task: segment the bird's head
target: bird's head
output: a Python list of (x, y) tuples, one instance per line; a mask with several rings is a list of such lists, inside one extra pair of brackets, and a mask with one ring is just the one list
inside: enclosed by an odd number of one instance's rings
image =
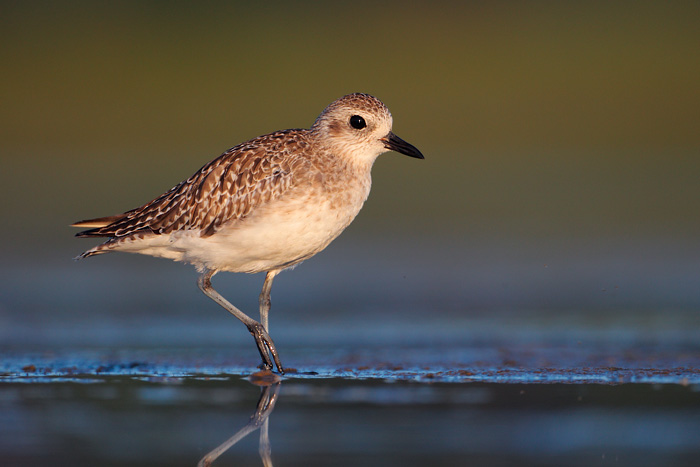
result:
[(423, 159), (424, 157), (418, 149), (395, 135), (392, 131), (392, 117), (387, 107), (378, 99), (367, 94), (359, 93), (354, 93), (345, 96), (328, 105), (316, 120), (311, 130), (318, 138), (336, 154), (351, 158), (356, 162), (372, 164), (378, 155), (391, 150), (396, 151), (411, 157)]

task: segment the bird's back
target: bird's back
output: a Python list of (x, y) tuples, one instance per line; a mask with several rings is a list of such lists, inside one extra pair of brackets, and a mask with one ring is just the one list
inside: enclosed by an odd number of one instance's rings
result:
[(309, 144), (307, 130), (295, 129), (280, 131), (259, 137), (234, 147), (205, 165), (189, 178), (150, 202), (119, 215), (82, 221), (72, 224), (77, 227), (94, 227), (76, 235), (80, 237), (111, 237), (106, 243), (86, 252), (83, 257), (118, 249), (120, 243), (127, 239), (142, 238), (154, 235), (165, 235), (180, 231), (192, 231), (203, 237), (214, 235), (224, 224), (247, 217), (257, 207), (281, 196), (293, 184), (297, 167), (308, 163), (303, 156)]

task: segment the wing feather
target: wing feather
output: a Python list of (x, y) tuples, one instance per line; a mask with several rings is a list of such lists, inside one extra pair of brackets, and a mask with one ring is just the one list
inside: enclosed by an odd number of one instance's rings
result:
[(144, 232), (159, 234), (167, 234), (181, 230), (200, 230), (203, 237), (213, 235), (222, 225), (231, 220), (244, 218), (258, 206), (282, 195), (293, 183), (291, 167), (301, 163), (296, 140), (304, 147), (305, 130), (285, 130), (260, 137), (232, 148), (207, 164), (189, 178), (149, 203), (120, 215), (77, 222), (75, 227), (95, 227), (76, 235), (80, 237), (122, 237)]

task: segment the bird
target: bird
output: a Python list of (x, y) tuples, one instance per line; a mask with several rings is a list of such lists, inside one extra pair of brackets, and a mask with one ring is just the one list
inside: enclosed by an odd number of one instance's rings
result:
[[(120, 214), (76, 222), (71, 226), (88, 229), (75, 234), (82, 238), (102, 237), (108, 240), (78, 255), (75, 260), (117, 251), (161, 257), (193, 265), (199, 273), (197, 284), (201, 291), (241, 321), (253, 336), (262, 360), (260, 369), (285, 373), (269, 330), (270, 297), (273, 280), (282, 271), (293, 267), (320, 252), (352, 222), (368, 197), (371, 185), (371, 167), (381, 153), (394, 151), (413, 158), (425, 159), (419, 150), (394, 134), (392, 116), (386, 105), (375, 97), (365, 93), (352, 93), (335, 100), (325, 108), (308, 129), (290, 129), (273, 132), (234, 146), (202, 167), (190, 177), (148, 203)], [(253, 319), (229, 302), (212, 287), (211, 278), (222, 271), (241, 273), (266, 273), (259, 299), (260, 322)]]

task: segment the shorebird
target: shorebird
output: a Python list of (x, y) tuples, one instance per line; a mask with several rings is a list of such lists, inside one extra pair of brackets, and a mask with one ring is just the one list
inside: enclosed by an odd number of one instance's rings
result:
[[(321, 251), (347, 227), (359, 212), (370, 192), (372, 165), (379, 155), (391, 150), (419, 159), (425, 158), (418, 149), (392, 133), (392, 117), (387, 107), (375, 97), (361, 93), (353, 93), (340, 98), (326, 107), (309, 129), (288, 129), (261, 136), (233, 147), (205, 165), (192, 176), (145, 205), (117, 215), (75, 222), (72, 226), (89, 229), (75, 235), (79, 237), (108, 237), (105, 242), (82, 253), (77, 259), (115, 251), (144, 254), (192, 264), (201, 273), (197, 283), (201, 291), (245, 324), (253, 336), (262, 359), (262, 368), (284, 373), (276, 348), (268, 332), (268, 316), (271, 305), (270, 294), (273, 280), (279, 272), (296, 265)], [(267, 272), (259, 299), (260, 322), (254, 320), (230, 303), (212, 287), (211, 278), (219, 271), (251, 273)]]

